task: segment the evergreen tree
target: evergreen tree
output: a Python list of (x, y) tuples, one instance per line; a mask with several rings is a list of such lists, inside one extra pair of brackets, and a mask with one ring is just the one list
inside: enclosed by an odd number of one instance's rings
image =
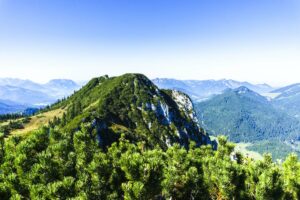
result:
[(300, 163), (299, 163), (297, 155), (293, 154), (289, 155), (283, 164), (283, 175), (284, 185), (285, 195), (285, 199), (291, 199), (295, 200), (300, 199)]

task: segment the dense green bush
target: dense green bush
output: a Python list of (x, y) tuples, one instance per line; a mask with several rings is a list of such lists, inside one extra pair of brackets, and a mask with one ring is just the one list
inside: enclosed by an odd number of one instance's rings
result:
[(0, 137), (1, 141), (0, 192), (1, 199), (145, 199), (287, 199), (300, 199), (300, 165), (296, 155), (290, 155), (282, 165), (274, 164), (270, 156), (266, 154), (262, 161), (255, 161), (244, 158), (240, 155), (235, 155), (236, 159), (232, 159), (234, 146), (223, 137), (219, 138), (219, 147), (216, 152), (209, 146), (196, 147), (192, 142), (188, 150), (177, 145), (170, 147), (165, 151), (159, 147), (147, 148), (143, 142), (134, 144), (121, 137), (119, 141), (113, 144), (104, 151), (99, 146), (96, 135), (88, 131), (90, 124), (83, 124), (81, 130), (72, 134), (62, 133), (58, 129), (46, 128), (33, 132), (26, 139), (14, 136), (4, 140), (4, 137)]

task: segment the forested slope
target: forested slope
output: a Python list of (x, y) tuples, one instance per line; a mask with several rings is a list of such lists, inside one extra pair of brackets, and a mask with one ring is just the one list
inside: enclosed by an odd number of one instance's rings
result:
[(271, 157), (267, 155), (260, 161), (254, 161), (234, 151), (234, 144), (230, 143), (223, 137), (219, 137), (217, 151), (203, 129), (198, 126), (191, 100), (184, 94), (176, 91), (160, 90), (145, 76), (137, 74), (128, 74), (118, 77), (100, 77), (92, 80), (80, 90), (70, 97), (61, 101), (42, 111), (39, 115), (60, 110), (63, 114), (53, 118), (42, 128), (18, 135), (0, 134), (0, 199), (155, 199), (287, 199), (300, 199), (300, 165), (296, 156), (292, 155), (281, 165), (273, 163)]

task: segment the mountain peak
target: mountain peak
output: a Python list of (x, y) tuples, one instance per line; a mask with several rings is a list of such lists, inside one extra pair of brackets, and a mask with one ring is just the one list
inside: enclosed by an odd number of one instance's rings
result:
[(250, 90), (250, 89), (245, 86), (240, 86), (242, 87), (239, 87), (233, 90), (235, 91), (235, 92), (239, 94), (243, 94), (251, 92), (254, 92)]
[(49, 81), (46, 85), (58, 86), (69, 87), (71, 86), (72, 87), (78, 86), (77, 85), (73, 80), (67, 79), (53, 79)]
[[(156, 144), (165, 147), (174, 143), (179, 143), (184, 146), (188, 146), (188, 141), (192, 140), (199, 144), (207, 143), (210, 139), (201, 132), (197, 122), (196, 122), (191, 101), (187, 96), (180, 93), (169, 90), (160, 90), (145, 76), (141, 74), (125, 74), (123, 75), (110, 78), (106, 76), (92, 79), (88, 84), (69, 98), (54, 106), (54, 109), (68, 107), (67, 115), (71, 115), (70, 120), (64, 125), (64, 129), (70, 131), (78, 129), (82, 122), (90, 124), (97, 133), (102, 145), (106, 146), (119, 137), (121, 133), (125, 134), (127, 138), (133, 141), (145, 141), (150, 147)], [(80, 107), (82, 111), (73, 112)]]
[[(229, 95), (232, 92), (239, 98), (247, 99), (252, 101), (254, 102), (258, 102), (262, 104), (268, 104), (268, 99), (265, 97), (252, 90), (247, 87), (243, 86), (240, 87), (235, 89), (229, 90)], [(225, 94), (226, 96), (226, 91)], [(244, 100), (239, 100), (242, 101)]]
[(275, 98), (279, 99), (293, 96), (294, 95), (299, 95), (300, 93), (300, 83), (296, 83), (296, 84), (289, 85), (285, 87), (277, 89), (271, 92), (274, 93), (278, 93), (281, 95), (279, 95)]
[(136, 81), (134, 80), (142, 81), (149, 84), (153, 84), (145, 75), (137, 73), (127, 73), (125, 74), (120, 76), (120, 78), (126, 80), (130, 82), (131, 81)]

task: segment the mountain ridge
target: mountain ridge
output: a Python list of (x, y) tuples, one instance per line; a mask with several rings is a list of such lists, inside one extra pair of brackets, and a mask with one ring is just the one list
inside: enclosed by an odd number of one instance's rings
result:
[(272, 91), (273, 89), (272, 87), (266, 84), (252, 84), (248, 82), (243, 82), (235, 81), (230, 79), (212, 80), (214, 79), (206, 80), (182, 80), (163, 78), (157, 78), (152, 81), (159, 87), (165, 89), (176, 89), (184, 92), (191, 96), (194, 101), (199, 101), (204, 100), (213, 96), (214, 95), (221, 94), (224, 90), (237, 88), (241, 86), (245, 86), (259, 93), (266, 93)]
[[(29, 107), (39, 107), (49, 105), (60, 99), (68, 96), (81, 87), (80, 85), (71, 80), (65, 79), (55, 79), (51, 80), (47, 83), (43, 84), (33, 82), (33, 81), (14, 78), (0, 78), (0, 100), (11, 101), (15, 103), (13, 104), (20, 105), (26, 105)], [(2, 109), (2, 113), (4, 114), (8, 113), (3, 110)]]
[(145, 76), (141, 74), (126, 74), (118, 77), (112, 77), (104, 76), (92, 79), (80, 90), (76, 92), (68, 98), (52, 106), (52, 109), (66, 109), (67, 111), (62, 123), (60, 123), (61, 128), (67, 131), (73, 131), (78, 129), (82, 123), (90, 124), (92, 130), (97, 131), (97, 137), (101, 144), (105, 146), (117, 140), (123, 132), (131, 141), (144, 141), (150, 146), (157, 144), (164, 148), (174, 143), (178, 143), (187, 147), (190, 140), (195, 141), (198, 145), (211, 143), (210, 139), (202, 129), (198, 125), (192, 102), (188, 96), (181, 92), (169, 90), (160, 90)]
[(236, 89), (228, 89), (223, 94), (217, 95), (209, 100), (195, 104), (199, 120), (201, 121), (205, 129), (212, 130), (216, 134), (223, 134), (228, 135), (230, 139), (236, 142), (251, 142), (264, 139), (277, 138), (281, 138), (290, 139), (294, 137), (295, 131), (300, 130), (299, 121), (280, 111), (273, 107), (272, 103), (264, 97), (245, 87), (241, 87)]
[(290, 116), (295, 117), (299, 120), (300, 120), (300, 83), (296, 83), (279, 89), (272, 92), (278, 94), (272, 101), (274, 106), (279, 109), (283, 111), (288, 113)]

